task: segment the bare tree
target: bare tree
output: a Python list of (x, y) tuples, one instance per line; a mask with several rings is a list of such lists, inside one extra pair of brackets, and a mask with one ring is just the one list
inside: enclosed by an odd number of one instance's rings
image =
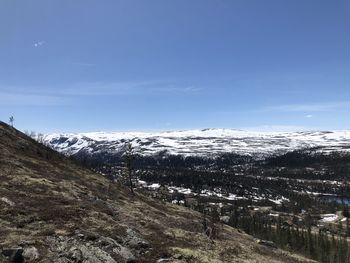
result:
[(133, 184), (132, 178), (133, 170), (133, 162), (135, 157), (134, 156), (132, 145), (133, 144), (129, 143), (126, 152), (126, 167), (129, 180), (130, 188), (131, 193), (134, 195)]
[(11, 115), (9, 119), (9, 123), (13, 128), (14, 124), (14, 117), (12, 116)]
[(36, 140), (36, 136), (37, 136), (35, 131), (31, 131), (29, 135), (31, 138)]

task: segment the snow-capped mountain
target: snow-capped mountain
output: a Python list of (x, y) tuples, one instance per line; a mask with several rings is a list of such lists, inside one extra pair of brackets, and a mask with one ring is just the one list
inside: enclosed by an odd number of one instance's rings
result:
[(160, 153), (165, 153), (171, 155), (196, 156), (205, 156), (209, 157), (219, 155), (225, 153), (235, 153), (240, 155), (261, 156), (270, 156), (276, 154), (282, 154), (294, 150), (315, 147), (319, 147), (319, 150), (324, 152), (341, 151), (350, 151), (350, 131), (336, 131), (330, 132), (326, 131), (294, 132), (262, 132), (246, 131), (230, 129), (205, 129), (203, 130), (194, 130), (148, 133), (149, 132), (105, 132), (54, 134), (49, 134), (44, 136), (44, 142), (53, 148), (67, 155), (74, 155), (82, 152), (86, 153), (95, 154), (102, 152), (107, 153), (116, 153), (124, 151), (126, 143), (131, 142), (136, 153), (145, 156), (150, 156)]

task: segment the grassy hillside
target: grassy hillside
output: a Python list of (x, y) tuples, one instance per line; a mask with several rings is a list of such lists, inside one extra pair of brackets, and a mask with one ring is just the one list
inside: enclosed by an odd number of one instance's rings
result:
[(259, 244), (251, 237), (227, 226), (216, 226), (220, 230), (217, 238), (212, 241), (204, 234), (201, 215), (183, 207), (165, 203), (137, 194), (133, 196), (122, 186), (79, 166), (61, 155), (45, 147), (4, 123), (0, 124), (0, 262), (154, 262), (309, 262), (298, 256), (268, 246)]

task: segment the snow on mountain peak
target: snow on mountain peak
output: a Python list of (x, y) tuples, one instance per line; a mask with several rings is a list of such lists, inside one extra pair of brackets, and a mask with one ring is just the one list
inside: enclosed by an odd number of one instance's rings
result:
[(72, 155), (77, 153), (82, 150), (91, 152), (102, 151), (121, 151), (127, 142), (131, 142), (138, 153), (144, 155), (150, 155), (165, 151), (170, 154), (178, 155), (205, 156), (226, 153), (235, 153), (245, 155), (267, 155), (300, 149), (314, 147), (321, 147), (335, 151), (350, 151), (350, 131), (310, 131), (288, 132), (267, 132), (247, 131), (231, 129), (196, 129), (192, 130), (157, 132), (93, 132), (85, 133), (49, 134), (44, 136), (44, 141), (53, 148), (68, 155)]

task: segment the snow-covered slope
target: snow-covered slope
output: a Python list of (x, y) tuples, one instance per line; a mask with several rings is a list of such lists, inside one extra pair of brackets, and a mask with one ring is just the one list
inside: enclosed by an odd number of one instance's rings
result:
[(194, 156), (213, 156), (224, 153), (235, 153), (243, 155), (260, 156), (259, 157), (285, 153), (293, 150), (314, 147), (321, 147), (321, 151), (327, 152), (332, 151), (350, 151), (350, 131), (343, 131), (327, 132), (323, 131), (299, 132), (257, 132), (227, 129), (205, 129), (203, 130), (194, 130), (151, 133), (139, 132), (99, 132), (72, 134), (49, 134), (44, 136), (44, 142), (53, 148), (67, 155), (74, 155), (81, 151), (88, 153), (95, 154), (100, 152), (115, 153), (123, 151), (126, 143), (131, 142), (136, 152), (142, 155), (152, 155), (162, 152), (175, 155)]

